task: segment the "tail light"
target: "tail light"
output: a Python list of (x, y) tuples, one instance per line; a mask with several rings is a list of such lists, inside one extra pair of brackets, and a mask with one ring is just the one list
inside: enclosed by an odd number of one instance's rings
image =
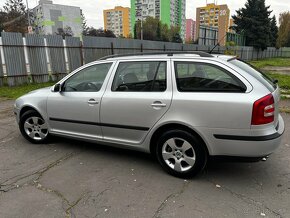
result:
[(253, 106), (252, 116), (252, 120), (251, 124), (254, 125), (259, 125), (266, 124), (270, 123), (274, 121), (274, 114), (275, 110), (274, 99), (272, 94), (270, 94), (256, 101)]

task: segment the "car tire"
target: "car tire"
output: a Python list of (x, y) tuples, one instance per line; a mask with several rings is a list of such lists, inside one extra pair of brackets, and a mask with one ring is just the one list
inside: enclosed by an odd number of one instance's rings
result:
[(156, 154), (157, 158), (163, 169), (173, 176), (181, 178), (189, 178), (194, 176), (204, 169), (207, 162), (207, 154), (204, 142), (198, 137), (187, 132), (182, 130), (171, 130), (162, 134), (157, 143), (156, 150)]
[(48, 126), (44, 119), (42, 118), (40, 114), (33, 110), (28, 110), (30, 111), (27, 111), (20, 117), (19, 128), (24, 138), (33, 143), (38, 144), (45, 143), (48, 141), (49, 137)]

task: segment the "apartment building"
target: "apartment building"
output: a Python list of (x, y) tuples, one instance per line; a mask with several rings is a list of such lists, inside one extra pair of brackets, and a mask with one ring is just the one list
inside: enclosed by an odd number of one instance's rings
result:
[(192, 19), (186, 19), (186, 33), (185, 38), (186, 42), (190, 42), (194, 41), (196, 32), (196, 22)]
[(104, 27), (105, 29), (110, 30), (118, 37), (120, 36), (127, 37), (130, 35), (131, 31), (130, 12), (131, 14), (130, 9), (129, 7), (125, 7), (117, 6), (113, 9), (108, 9), (103, 11), (104, 21)]
[(230, 11), (227, 5), (217, 5), (213, 3), (209, 4), (205, 5), (207, 6), (197, 8), (196, 11), (196, 19), (197, 33), (195, 38), (198, 39), (199, 29), (200, 26), (205, 26), (218, 28), (218, 40), (220, 43), (220, 45), (225, 45), (226, 43), (226, 35), (229, 28)]
[(133, 26), (137, 20), (145, 20), (148, 16), (160, 19), (162, 23), (166, 24), (170, 27), (171, 26), (180, 26), (180, 34), (183, 39), (185, 39), (185, 33), (186, 23), (185, 14), (186, 4), (186, 0), (131, 0), (131, 22)]

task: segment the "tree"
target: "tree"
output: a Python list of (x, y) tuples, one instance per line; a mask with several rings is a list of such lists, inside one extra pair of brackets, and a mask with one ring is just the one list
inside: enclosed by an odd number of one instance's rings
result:
[(88, 27), (86, 22), (87, 22), (84, 14), (82, 9), (80, 10), (81, 14), (82, 26), (82, 35), (85, 36), (88, 34), (89, 27)]
[(281, 13), (279, 19), (280, 26), (279, 27), (278, 33), (277, 46), (280, 47), (289, 47), (290, 45), (290, 12), (283, 12), (285, 13)]
[(26, 7), (23, 2), (23, 0), (7, 0), (3, 7), (3, 9), (1, 9), (0, 22), (0, 29), (2, 26), (2, 30), (6, 31), (7, 32), (15, 32), (26, 33), (27, 31), (28, 22), (27, 17), (27, 12)]
[(271, 18), (270, 29), (271, 29), (270, 34), (271, 32), (270, 37), (270, 46), (272, 47), (276, 47), (277, 43), (278, 35), (278, 29), (277, 24), (276, 17), (275, 15)]
[(247, 0), (245, 7), (240, 9), (236, 11), (238, 14), (233, 16), (234, 22), (237, 25), (232, 28), (239, 34), (244, 34), (246, 37), (246, 46), (253, 46), (256, 48), (264, 50), (271, 44), (270, 38), (271, 36), (271, 27), (270, 23), (271, 23), (270, 15), (272, 11), (269, 10), (270, 7), (265, 5), (265, 0)]
[[(179, 33), (181, 29), (177, 26), (172, 26), (169, 28), (167, 24), (163, 24), (158, 18), (148, 17), (143, 22), (143, 39), (146, 40), (163, 41), (170, 42), (168, 41), (174, 42), (178, 42), (178, 43), (182, 42), (182, 40)], [(134, 26), (134, 36), (137, 40), (141, 38), (141, 21), (137, 21)]]
[(133, 31), (134, 37), (134, 39), (137, 39), (137, 23), (136, 24), (135, 22)]
[(72, 36), (74, 35), (72, 30), (71, 27), (67, 26), (64, 28), (58, 28), (56, 33), (54, 34), (59, 35), (60, 35), (64, 38), (67, 36)]
[(116, 35), (112, 32), (114, 31), (108, 30), (104, 30), (104, 33), (105, 37), (114, 38), (116, 38)]
[(180, 35), (180, 27), (178, 26), (171, 26), (170, 31), (170, 41), (173, 42), (178, 43), (182, 43), (183, 41)]
[(116, 38), (115, 34), (110, 30), (105, 30), (102, 28), (96, 29), (93, 27), (89, 27), (87, 32), (87, 36), (105, 37), (107, 37)]
[(183, 41), (179, 33), (175, 33), (175, 35), (173, 35), (172, 40), (172, 42), (179, 43), (183, 43)]

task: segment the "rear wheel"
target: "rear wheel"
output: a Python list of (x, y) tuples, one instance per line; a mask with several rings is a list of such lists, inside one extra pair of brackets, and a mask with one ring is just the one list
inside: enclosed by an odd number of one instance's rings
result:
[(174, 176), (184, 178), (191, 177), (195, 175), (201, 171), (205, 167), (207, 160), (207, 153), (205, 149), (204, 144), (199, 138), (185, 131), (181, 130), (171, 130), (164, 133), (159, 139), (157, 143), (156, 153), (158, 160), (163, 168), (170, 174)]
[(30, 110), (29, 110), (22, 115), (20, 119), (19, 127), (22, 134), (27, 140), (33, 143), (43, 143), (47, 141), (49, 136), (48, 128), (47, 124), (43, 118), (36, 111)]

